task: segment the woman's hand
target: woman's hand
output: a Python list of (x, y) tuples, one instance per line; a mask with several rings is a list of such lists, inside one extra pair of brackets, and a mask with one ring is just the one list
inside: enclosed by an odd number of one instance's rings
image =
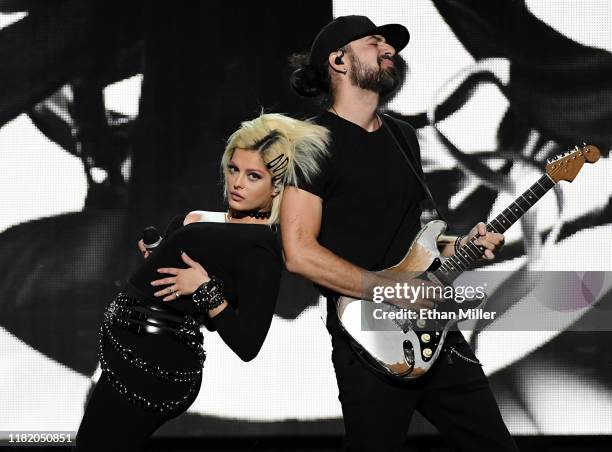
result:
[(139, 250), (143, 255), (145, 259), (149, 257), (150, 253), (145, 247), (143, 239), (140, 239), (138, 243), (138, 248)]
[(162, 301), (171, 301), (177, 299), (183, 295), (191, 295), (200, 285), (209, 281), (211, 279), (205, 269), (197, 262), (193, 260), (184, 252), (181, 255), (184, 262), (189, 267), (184, 269), (172, 268), (160, 268), (156, 270), (160, 273), (173, 275), (173, 276), (151, 281), (151, 286), (159, 286), (166, 285), (169, 286), (154, 293), (155, 297), (164, 297)]

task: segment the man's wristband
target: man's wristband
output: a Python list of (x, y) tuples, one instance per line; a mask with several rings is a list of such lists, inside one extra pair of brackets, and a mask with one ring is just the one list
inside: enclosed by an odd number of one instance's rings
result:
[(461, 240), (465, 237), (463, 236), (459, 236), (455, 239), (454, 248), (455, 254), (457, 254), (459, 249), (461, 246)]

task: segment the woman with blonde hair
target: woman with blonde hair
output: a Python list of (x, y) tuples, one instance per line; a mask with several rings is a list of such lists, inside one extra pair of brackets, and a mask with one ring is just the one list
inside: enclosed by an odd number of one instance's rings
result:
[(205, 357), (201, 325), (216, 331), (227, 345), (245, 362), (257, 355), (267, 334), (274, 311), (283, 263), (276, 228), (284, 185), (295, 183), (297, 173), (311, 179), (318, 173), (320, 162), (327, 152), (328, 130), (307, 121), (299, 121), (280, 114), (263, 114), (256, 119), (242, 123), (240, 128), (230, 136), (221, 163), (228, 212), (195, 211), (177, 217), (171, 222), (161, 243), (150, 256), (139, 244), (147, 259), (133, 274), (106, 311), (100, 331), (99, 353), (102, 375), (91, 396), (77, 435), (76, 450), (143, 450), (151, 434), (166, 421), (184, 412), (194, 401), (199, 391)]

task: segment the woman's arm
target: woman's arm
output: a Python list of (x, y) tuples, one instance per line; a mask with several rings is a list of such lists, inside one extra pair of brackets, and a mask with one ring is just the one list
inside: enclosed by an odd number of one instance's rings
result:
[[(222, 304), (208, 311), (211, 324), (228, 346), (244, 361), (250, 361), (257, 355), (266, 337), (274, 312), (280, 283), (281, 263), (272, 250), (262, 247), (258, 247), (247, 256), (241, 256), (241, 268), (237, 281), (236, 293), (238, 307), (234, 308), (225, 299)], [(154, 286), (166, 286), (153, 294), (170, 302), (182, 295), (190, 295), (201, 285), (211, 280), (204, 267), (182, 252), (183, 262), (189, 266), (185, 269), (171, 268), (161, 268), (157, 271), (170, 276), (150, 282)]]
[(225, 343), (244, 361), (251, 361), (259, 352), (268, 333), (274, 312), (280, 283), (281, 265), (272, 250), (258, 247), (244, 261), (243, 268), (237, 281), (237, 299), (238, 305), (236, 309), (224, 301), (225, 307), (219, 306), (210, 320)]
[[(170, 235), (179, 228), (185, 225), (195, 222), (201, 221), (202, 217), (201, 211), (192, 211), (187, 214), (184, 213), (177, 215), (170, 220), (163, 235), (164, 238)], [(143, 255), (145, 259), (150, 256), (150, 252), (145, 247), (143, 239), (138, 241), (138, 249)]]
[[(189, 222), (198, 221), (192, 215), (193, 212), (186, 215), (185, 213), (177, 215), (171, 219), (167, 226), (163, 235), (164, 238), (167, 237), (179, 228), (185, 224), (188, 224), (188, 219)], [(143, 239), (140, 239), (137, 245), (139, 250), (143, 255), (146, 260), (150, 255), (150, 251), (146, 249)]]

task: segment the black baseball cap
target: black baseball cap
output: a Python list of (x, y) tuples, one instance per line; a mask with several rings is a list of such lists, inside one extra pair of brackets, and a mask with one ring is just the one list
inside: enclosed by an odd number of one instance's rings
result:
[(377, 27), (370, 19), (364, 16), (353, 15), (339, 17), (326, 25), (319, 31), (313, 42), (310, 53), (310, 63), (314, 65), (320, 64), (327, 60), (330, 53), (335, 51), (352, 41), (370, 35), (380, 35), (398, 52), (404, 48), (409, 41), (410, 37), (408, 30), (403, 25), (397, 24), (389, 24)]

